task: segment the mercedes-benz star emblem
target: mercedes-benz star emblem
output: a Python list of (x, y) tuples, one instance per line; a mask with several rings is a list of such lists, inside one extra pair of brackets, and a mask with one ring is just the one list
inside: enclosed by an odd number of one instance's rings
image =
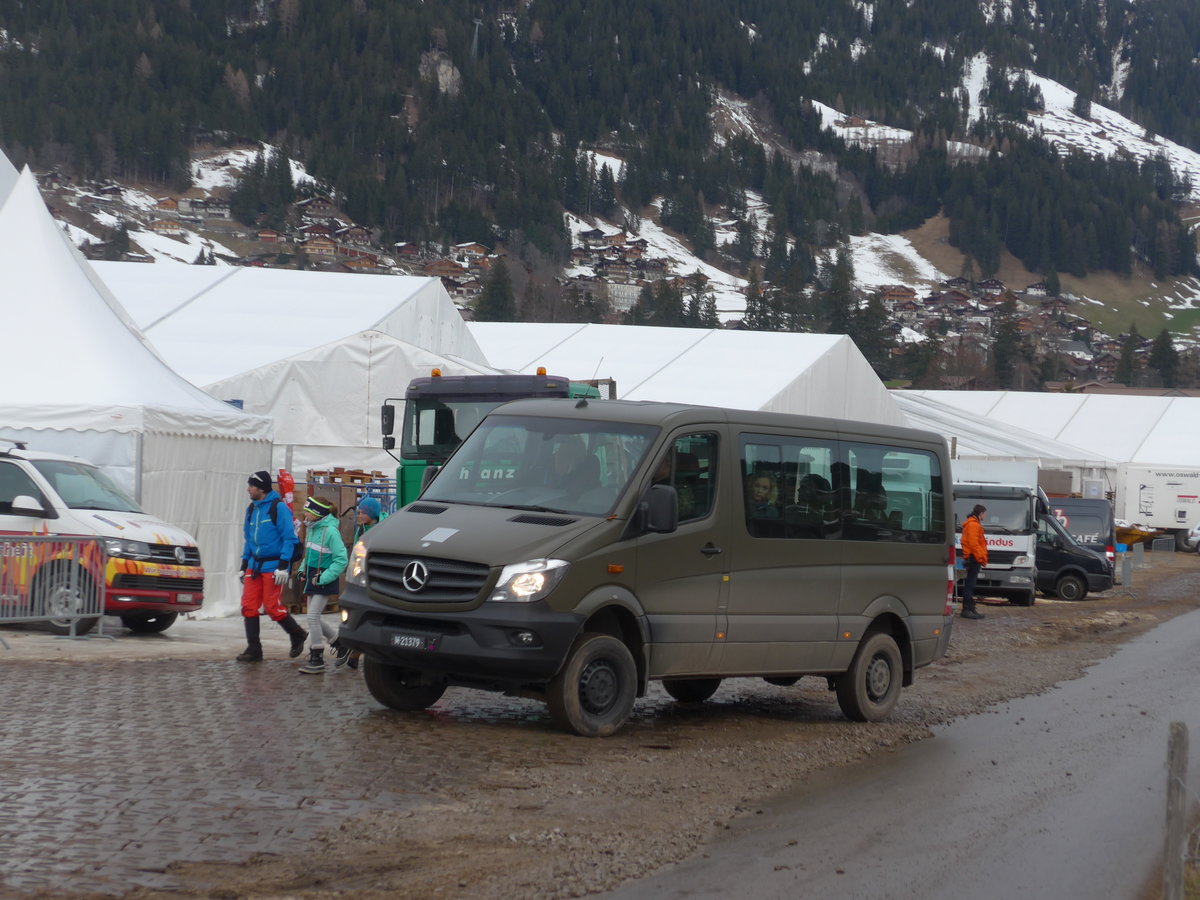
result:
[(414, 560), (406, 565), (402, 574), (402, 583), (405, 589), (413, 593), (420, 591), (429, 581), (429, 571), (425, 564), (418, 560)]
[(176, 546), (174, 549), (174, 556), (177, 562), (182, 565), (186, 560), (186, 552), (184, 546)]

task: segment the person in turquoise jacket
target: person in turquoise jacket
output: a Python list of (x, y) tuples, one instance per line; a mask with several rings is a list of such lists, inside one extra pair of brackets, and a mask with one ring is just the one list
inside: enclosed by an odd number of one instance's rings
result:
[(323, 652), (325, 638), (329, 639), (331, 648), (335, 653), (335, 666), (340, 667), (348, 658), (349, 650), (340, 648), (336, 640), (337, 630), (321, 618), (330, 596), (336, 597), (339, 593), (339, 578), (347, 567), (348, 555), (341, 535), (335, 507), (329, 500), (310, 496), (303, 507), (307, 527), (304, 556), (301, 570), (309, 628), (309, 660), (298, 670), (304, 674), (318, 674), (325, 671)]

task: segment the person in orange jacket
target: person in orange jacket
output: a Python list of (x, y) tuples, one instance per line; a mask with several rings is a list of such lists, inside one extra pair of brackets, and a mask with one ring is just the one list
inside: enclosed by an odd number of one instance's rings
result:
[(988, 564), (987, 543), (982, 524), (986, 509), (983, 505), (977, 503), (962, 525), (961, 547), (966, 570), (962, 593), (962, 608), (961, 617), (969, 619), (984, 619), (983, 615), (976, 610), (974, 595), (975, 586), (980, 568)]

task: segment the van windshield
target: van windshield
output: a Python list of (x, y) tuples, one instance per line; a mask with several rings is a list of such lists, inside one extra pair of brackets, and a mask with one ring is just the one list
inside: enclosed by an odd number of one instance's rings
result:
[(1086, 543), (1100, 543), (1105, 542), (1105, 524), (1099, 516), (1072, 513), (1065, 521), (1059, 510), (1060, 515), (1056, 518), (1076, 540)]
[(528, 510), (599, 516), (608, 515), (641, 466), (660, 429), (654, 426), (563, 418), (493, 415), (487, 417), (447, 462), (422, 495), (423, 500), (494, 506)]
[(100, 470), (95, 467), (65, 460), (36, 460), (31, 463), (51, 485), (65, 504), (72, 509), (89, 509), (141, 513), (139, 506), (118, 487)]

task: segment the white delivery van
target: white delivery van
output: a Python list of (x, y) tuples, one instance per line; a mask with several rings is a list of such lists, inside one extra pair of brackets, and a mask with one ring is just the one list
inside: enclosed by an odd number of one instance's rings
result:
[[(161, 632), (173, 624), (179, 613), (199, 610), (202, 606), (204, 573), (196, 540), (185, 531), (144, 512), (97, 467), (76, 457), (28, 450), (21, 444), (0, 448), (0, 536), (35, 535), (100, 538), (105, 555), (105, 614), (120, 617), (124, 625), (137, 633)], [(54, 578), (61, 567), (46, 565), (20, 573), (29, 590), (38, 579)], [(71, 618), (49, 620), (49, 629), (62, 635), (70, 632)], [(75, 634), (84, 634), (96, 625), (96, 617), (80, 619), (75, 626)], [(53, 595), (42, 586), (39, 596)]]

